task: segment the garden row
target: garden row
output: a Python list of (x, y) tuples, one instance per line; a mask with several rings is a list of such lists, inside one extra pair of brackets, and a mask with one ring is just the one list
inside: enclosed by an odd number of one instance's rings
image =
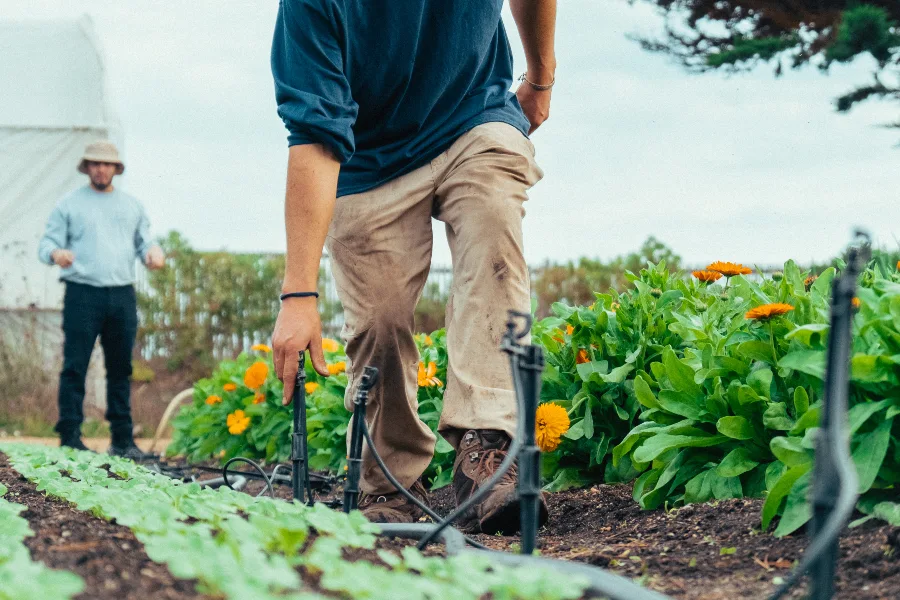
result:
[[(152, 561), (166, 565), (174, 577), (198, 581), (198, 589), (211, 596), (232, 599), (309, 599), (329, 597), (350, 598), (529, 598), (550, 600), (581, 597), (584, 586), (571, 580), (561, 587), (555, 574), (537, 569), (513, 569), (490, 565), (486, 558), (467, 554), (445, 558), (424, 556), (410, 546), (398, 553), (376, 548), (376, 528), (357, 512), (347, 515), (319, 505), (313, 507), (267, 498), (257, 498), (225, 488), (215, 490), (195, 484), (186, 484), (151, 472), (127, 460), (65, 449), (5, 444), (0, 446), (15, 470), (37, 485), (37, 490), (75, 505), (78, 509), (131, 528)], [(0, 559), (0, 583), (10, 577), (37, 574), (42, 598), (68, 598), (81, 590), (81, 581), (66, 573), (40, 571), (40, 563), (32, 563), (20, 540), (28, 528), (20, 519), (10, 528), (13, 544), (0, 545), (0, 554), (10, 545), (19, 562), (9, 565)], [(25, 593), (13, 593), (10, 598), (32, 597)], [(8, 517), (0, 511), (0, 525)], [(356, 552), (356, 561), (347, 557)]]
[[(689, 276), (670, 272), (663, 262), (627, 275), (632, 286), (622, 293), (597, 294), (591, 306), (553, 305), (554, 315), (535, 324), (533, 340), (544, 347), (547, 359), (542, 391), (543, 403), (564, 408), (568, 419), (538, 419), (539, 434), (546, 434), (543, 468), (547, 489), (554, 491), (592, 483), (634, 481), (634, 498), (645, 509), (727, 498), (767, 496), (761, 517), (764, 528), (781, 514), (776, 534), (783, 535), (797, 529), (810, 518), (806, 500), (821, 409), (831, 284), (842, 264), (811, 275), (789, 260), (783, 271), (762, 279), (747, 277), (751, 269), (729, 263), (715, 263)], [(860, 478), (861, 511), (900, 524), (896, 486), (900, 479), (900, 363), (900, 278), (894, 265), (875, 260), (863, 274), (854, 304), (850, 416), (852, 454)], [(282, 462), (289, 457), (290, 412), (281, 405), (281, 385), (272, 374), (269, 347), (257, 346), (253, 353), (221, 364), (210, 378), (196, 383), (194, 402), (175, 419), (175, 440), (170, 450), (196, 460), (241, 455)], [(311, 465), (341, 473), (345, 459), (345, 435), (349, 416), (343, 405), (346, 359), (338, 342), (327, 340), (326, 355), (333, 375), (325, 379), (307, 367)], [(416, 337), (421, 356), (418, 397), (420, 416), (434, 430), (439, 420), (447, 361), (444, 332)], [(454, 449), (440, 437), (436, 454), (426, 476), (434, 488), (448, 483)]]

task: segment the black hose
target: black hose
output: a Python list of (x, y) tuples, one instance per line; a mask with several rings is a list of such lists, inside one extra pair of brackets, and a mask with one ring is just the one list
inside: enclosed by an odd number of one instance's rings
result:
[(265, 483), (272, 498), (275, 498), (275, 494), (271, 479), (265, 472), (261, 466), (252, 460), (242, 457), (235, 457), (226, 462), (226, 463), (223, 467), (223, 478), (225, 483), (230, 489), (234, 489), (228, 479), (228, 466), (235, 462), (245, 462), (258, 471)]
[[(383, 473), (388, 480), (404, 497), (410, 501), (438, 523), (442, 521), (442, 517), (408, 491), (392, 474), (376, 449), (367, 425), (364, 421), (361, 424), (361, 430), (364, 437), (376, 462)], [(487, 550), (487, 547), (472, 539), (466, 536), (463, 536), (466, 543), (474, 547)]]

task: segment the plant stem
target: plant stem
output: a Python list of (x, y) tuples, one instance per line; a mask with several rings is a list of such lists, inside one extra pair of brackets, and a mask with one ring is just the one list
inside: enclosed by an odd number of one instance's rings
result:
[(773, 355), (773, 359), (774, 361), (773, 366), (777, 368), (777, 364), (778, 362), (774, 334), (774, 328), (771, 319), (768, 324), (769, 325), (770, 339), (770, 343), (772, 347)]

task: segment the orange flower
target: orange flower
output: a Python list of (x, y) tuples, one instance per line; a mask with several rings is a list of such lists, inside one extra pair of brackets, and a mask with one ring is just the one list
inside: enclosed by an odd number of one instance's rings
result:
[(223, 385), (223, 390), (227, 392), (235, 391), (237, 389), (237, 385), (234, 383), (230, 382)]
[(305, 391), (307, 395), (310, 395), (314, 393), (319, 386), (319, 384), (314, 382), (309, 382), (305, 384)]
[(899, 259), (896, 266), (898, 271), (899, 269), (900, 271), (900, 261)]
[(233, 435), (238, 435), (244, 432), (250, 426), (250, 418), (246, 415), (244, 411), (239, 409), (228, 415), (226, 421), (229, 433)]
[(217, 404), (222, 402), (222, 398), (220, 396), (214, 395), (210, 395), (205, 399), (206, 404), (211, 405)]
[(856, 297), (853, 297), (851, 303), (853, 308), (858, 310), (861, 306), (861, 302), (860, 298)]
[(536, 441), (542, 452), (549, 452), (554, 450), (559, 446), (561, 436), (569, 430), (570, 424), (569, 416), (564, 408), (554, 403), (545, 403), (538, 406), (535, 416)]
[(333, 353), (339, 351), (340, 347), (338, 342), (332, 339), (327, 338), (323, 338), (322, 343), (323, 351)]
[(576, 363), (579, 364), (590, 362), (590, 358), (586, 349), (579, 349), (576, 358)]
[(750, 310), (745, 314), (745, 318), (754, 320), (767, 321), (777, 316), (783, 315), (792, 310), (794, 310), (794, 307), (788, 304), (780, 303), (772, 303), (759, 306)]
[(810, 274), (804, 281), (804, 284), (806, 291), (809, 291), (811, 287), (814, 283), (817, 280), (818, 276), (814, 274)]
[(327, 364), (327, 368), (330, 374), (334, 375), (342, 373), (346, 370), (346, 361), (341, 361), (331, 364)]
[(257, 391), (254, 397), (253, 404), (260, 404), (265, 402), (266, 396), (260, 392)]
[(571, 335), (574, 331), (574, 327), (571, 325), (567, 325), (566, 329), (566, 333), (567, 335)]
[(752, 273), (752, 269), (743, 266), (742, 264), (729, 262), (717, 261), (707, 265), (706, 270), (718, 272), (728, 278), (738, 275), (743, 275)]
[(265, 382), (268, 375), (269, 368), (265, 362), (257, 361), (246, 370), (244, 377), (244, 383), (249, 389), (254, 390), (262, 386)]
[(417, 378), (419, 387), (442, 387), (443, 385), (440, 379), (436, 377), (437, 371), (437, 367), (435, 362), (428, 362), (427, 370), (424, 363), (420, 361), (418, 369), (418, 374)]
[(251, 347), (251, 350), (257, 351), (261, 351), (265, 353), (271, 353), (272, 351), (271, 347), (265, 344), (256, 344)]
[(432, 338), (428, 335), (425, 335), (424, 341), (424, 345), (429, 347), (433, 346), (433, 342)]
[(700, 281), (706, 283), (710, 283), (716, 281), (722, 277), (722, 273), (718, 271), (706, 270), (699, 270), (697, 271), (693, 271), (692, 275)]

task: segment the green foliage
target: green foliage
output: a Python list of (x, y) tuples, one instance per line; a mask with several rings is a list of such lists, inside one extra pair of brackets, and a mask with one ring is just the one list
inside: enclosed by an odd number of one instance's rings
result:
[(410, 547), (398, 555), (383, 551), (378, 555), (390, 568), (364, 560), (346, 561), (344, 553), (353, 548), (373, 550), (377, 528), (356, 511), (348, 515), (317, 505), (313, 507), (266, 498), (256, 498), (224, 488), (214, 490), (180, 482), (156, 474), (123, 459), (56, 448), (3, 445), (14, 468), (49, 495), (70, 502), (80, 509), (129, 527), (144, 546), (150, 559), (167, 565), (174, 577), (199, 580), (202, 592), (227, 599), (296, 600), (319, 598), (305, 590), (298, 569), (319, 574), (319, 585), (339, 598), (378, 598), (382, 597), (475, 599), (486, 597), (515, 599), (556, 600), (581, 597), (586, 581), (569, 578), (565, 586), (558, 585), (558, 575), (542, 569), (510, 568), (490, 564), (487, 558), (470, 555), (446, 558), (426, 557)]
[(731, 47), (727, 50), (707, 56), (707, 64), (712, 67), (720, 67), (727, 64), (733, 64), (753, 59), (759, 59), (766, 60), (770, 59), (786, 49), (794, 47), (798, 42), (797, 36), (792, 35), (783, 37), (753, 38), (745, 38), (741, 36), (736, 36)]
[[(541, 399), (565, 405), (574, 424), (557, 451), (545, 457), (544, 467), (550, 490), (602, 480), (619, 481), (635, 477), (634, 498), (643, 508), (767, 494), (763, 527), (782, 514), (776, 534), (789, 534), (810, 518), (806, 500), (814, 439), (820, 414), (829, 319), (830, 286), (836, 269), (826, 268), (811, 284), (791, 260), (779, 280), (733, 277), (727, 285), (709, 285), (670, 274), (663, 265), (650, 265), (637, 275), (629, 274), (635, 288), (623, 294), (598, 294), (592, 307), (553, 306), (555, 315), (535, 325), (535, 338), (546, 348), (548, 356)], [(874, 263), (861, 278), (860, 308), (854, 318), (851, 403), (852, 453), (860, 478), (860, 493), (892, 488), (900, 482), (899, 428), (894, 419), (900, 409), (900, 276)], [(794, 308), (782, 316), (760, 321), (744, 318), (749, 308), (770, 303), (788, 303)]]
[(0, 482), (0, 600), (16, 600), (33, 597), (35, 589), (40, 589), (42, 600), (67, 600), (81, 593), (84, 589), (84, 582), (77, 575), (68, 572), (51, 570), (39, 562), (33, 561), (29, 551), (22, 541), (26, 538), (34, 535), (26, 520), (18, 515), (27, 508), (2, 498), (9, 490)]
[(862, 4), (850, 8), (844, 12), (837, 30), (837, 35), (833, 44), (828, 47), (826, 54), (829, 60), (844, 62), (850, 61), (860, 54), (868, 52), (880, 63), (884, 64), (890, 59), (893, 51), (900, 47), (900, 34), (896, 33), (896, 23), (892, 22), (886, 8)]

